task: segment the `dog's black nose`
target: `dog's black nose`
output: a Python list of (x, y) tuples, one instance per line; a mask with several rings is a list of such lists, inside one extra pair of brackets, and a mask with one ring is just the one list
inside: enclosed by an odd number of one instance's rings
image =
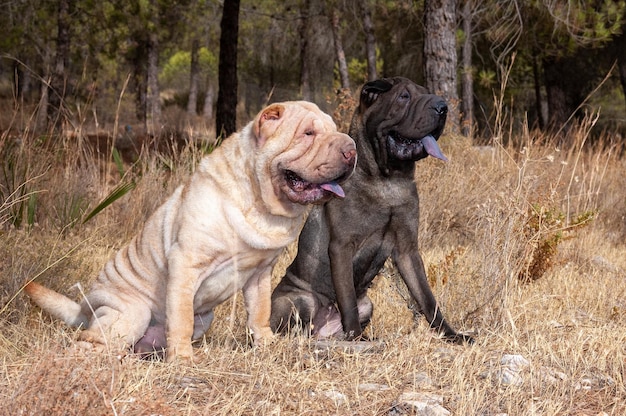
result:
[(356, 162), (356, 157), (357, 153), (355, 148), (351, 148), (346, 150), (342, 150), (342, 154), (344, 158), (344, 163), (345, 163), (351, 167), (355, 167), (354, 166)]
[(436, 102), (434, 106), (434, 110), (440, 115), (444, 115), (447, 114), (448, 108), (448, 107), (445, 101), (441, 100), (441, 101)]

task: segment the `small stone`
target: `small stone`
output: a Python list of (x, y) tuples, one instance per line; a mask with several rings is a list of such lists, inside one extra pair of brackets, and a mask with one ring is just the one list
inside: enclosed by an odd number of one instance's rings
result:
[(501, 384), (509, 386), (517, 386), (522, 385), (524, 380), (519, 373), (530, 365), (529, 361), (520, 355), (506, 354), (502, 356), (500, 363), (502, 367), (496, 374), (498, 382)]
[(389, 386), (385, 384), (371, 383), (363, 383), (358, 385), (358, 390), (366, 392), (371, 391), (383, 391), (388, 390), (391, 388)]
[(620, 271), (618, 267), (602, 256), (598, 255), (597, 255), (593, 257), (592, 256), (591, 263), (593, 264), (597, 267), (603, 269), (604, 269), (610, 272), (617, 273)]
[(514, 371), (520, 371), (525, 368), (526, 368), (530, 365), (529, 361), (524, 358), (524, 357), (520, 355), (508, 354), (504, 354), (501, 359), (501, 365), (509, 368)]
[(597, 376), (590, 376), (584, 377), (574, 386), (575, 390), (589, 390), (587, 391), (595, 390), (593, 391), (601, 390), (608, 387), (614, 387), (615, 383), (614, 379), (609, 376), (603, 375)]
[(497, 377), (500, 384), (510, 386), (510, 385), (517, 386), (522, 385), (524, 381), (522, 377), (519, 373), (508, 368), (503, 368), (497, 373)]
[(429, 393), (413, 392), (405, 392), (400, 396), (391, 410), (390, 415), (400, 415), (413, 414), (421, 416), (449, 416), (451, 412), (443, 407), (443, 397), (439, 395)]
[(433, 356), (433, 357), (438, 359), (442, 361), (453, 361), (456, 355), (455, 351), (449, 348), (445, 347), (439, 347), (434, 351)]
[(325, 351), (329, 351), (342, 352), (350, 354), (361, 353), (376, 353), (382, 351), (384, 348), (384, 343), (380, 342), (364, 341), (344, 341), (328, 339), (320, 340), (315, 342), (315, 348), (314, 353), (319, 354)]
[(567, 375), (564, 373), (548, 367), (541, 367), (539, 371), (541, 380), (547, 383), (554, 384), (563, 381), (567, 379)]
[(414, 375), (413, 386), (414, 388), (418, 388), (422, 389), (429, 388), (433, 386), (433, 384), (432, 380), (426, 373), (420, 372), (421, 373), (417, 373)]
[(344, 405), (347, 403), (347, 399), (345, 395), (342, 393), (338, 391), (333, 389), (334, 390), (330, 390), (323, 392), (323, 395), (328, 398), (332, 400), (337, 405)]

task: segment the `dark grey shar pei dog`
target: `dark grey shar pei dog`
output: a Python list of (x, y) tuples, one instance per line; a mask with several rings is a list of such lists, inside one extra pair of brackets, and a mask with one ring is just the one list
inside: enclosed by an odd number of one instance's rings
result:
[(436, 143), (446, 122), (447, 106), (442, 98), (428, 93), (426, 89), (405, 78), (395, 77), (368, 82), (362, 87), (359, 106), (353, 117), (349, 134), (357, 143), (358, 163), (352, 178), (344, 186), (346, 200), (332, 200), (313, 209), (300, 235), (297, 256), (272, 294), (271, 329), (282, 332), (299, 326), (319, 338), (335, 336), (358, 340), (372, 315), (373, 307), (366, 293), (373, 280), (381, 270), (387, 258), (391, 256), (420, 311), (428, 321), (447, 341), (473, 343), (472, 337), (458, 333), (446, 322), (430, 288), (418, 247), (419, 202), (414, 178), (415, 162), (429, 155), (447, 161)]

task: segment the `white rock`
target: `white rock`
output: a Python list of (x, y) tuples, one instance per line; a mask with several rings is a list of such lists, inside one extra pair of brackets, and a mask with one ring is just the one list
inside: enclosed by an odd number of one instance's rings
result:
[(334, 401), (336, 405), (343, 405), (347, 403), (347, 399), (345, 395), (342, 393), (338, 391), (333, 389), (334, 390), (330, 390), (323, 392), (323, 395), (330, 399)]
[(361, 391), (384, 391), (390, 389), (389, 385), (384, 384), (372, 383), (363, 383), (358, 385), (358, 390)]
[(420, 416), (447, 416), (452, 413), (443, 407), (443, 397), (437, 394), (416, 392), (405, 392), (399, 397), (390, 414), (393, 415), (397, 415), (414, 414)]
[(502, 368), (495, 374), (500, 384), (518, 386), (523, 384), (523, 378), (520, 373), (523, 370), (531, 364), (522, 355), (506, 354), (502, 356), (500, 363)]
[(598, 255), (597, 255), (593, 257), (592, 256), (591, 263), (593, 264), (599, 268), (601, 268), (614, 273), (618, 273), (620, 271), (619, 267), (618, 267), (613, 264), (608, 260), (602, 256)]
[(497, 373), (497, 377), (500, 384), (518, 386), (522, 385), (524, 381), (522, 377), (519, 373), (508, 368), (503, 368)]
[(413, 388), (425, 389), (429, 388), (433, 386), (433, 382), (431, 378), (425, 373), (421, 372), (414, 374), (413, 381)]
[(520, 355), (508, 354), (504, 354), (501, 359), (501, 365), (510, 369), (514, 371), (520, 371), (525, 368), (526, 368), (530, 365), (529, 361), (524, 358), (524, 357)]
[(590, 376), (584, 377), (574, 386), (575, 390), (592, 390), (597, 391), (609, 387), (615, 386), (615, 382), (613, 378), (609, 376), (605, 375), (600, 375), (598, 376)]

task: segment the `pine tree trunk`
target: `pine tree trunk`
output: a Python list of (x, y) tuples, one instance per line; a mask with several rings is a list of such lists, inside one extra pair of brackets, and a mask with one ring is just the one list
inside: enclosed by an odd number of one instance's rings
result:
[(622, 33), (620, 36), (616, 37), (614, 41), (617, 48), (617, 62), (619, 75), (624, 97), (626, 98), (626, 33)]
[(626, 98), (626, 58), (622, 59), (618, 59), (618, 69), (622, 88), (624, 97)]
[(309, 15), (311, 7), (311, 3), (310, 0), (304, 0), (301, 11), (301, 18), (299, 27), (300, 47), (300, 85), (302, 100), (311, 101), (310, 73), (309, 62), (309, 46), (308, 42), (309, 24)]
[(331, 24), (333, 35), (335, 51), (337, 60), (340, 78), (341, 86), (342, 89), (349, 89), (350, 87), (348, 68), (341, 38), (339, 12), (336, 8), (333, 8), (331, 12)]
[(376, 63), (376, 41), (373, 24), (372, 24), (370, 8), (367, 1), (360, 1), (361, 8), (361, 12), (366, 40), (366, 53), (367, 63), (368, 81), (372, 81), (378, 78)]
[(532, 61), (533, 79), (534, 83), (535, 103), (535, 107), (537, 114), (537, 120), (540, 130), (544, 130), (546, 125), (546, 121), (544, 117), (543, 110), (541, 92), (541, 83), (539, 65), (537, 55), (538, 57), (538, 53), (534, 50)]
[(556, 58), (548, 58), (543, 60), (543, 66), (548, 109), (548, 118), (547, 129), (552, 132), (561, 132), (566, 133), (570, 128), (565, 124), (575, 108), (571, 103), (572, 100), (568, 97), (568, 92), (563, 86), (564, 82), (563, 79), (564, 77), (562, 68), (563, 64), (562, 59)]
[(49, 80), (41, 80), (40, 95), (37, 112), (35, 126), (35, 134), (43, 134), (47, 127), (48, 116), (49, 96)]
[(237, 52), (240, 0), (224, 0), (223, 13), (221, 23), (220, 47), (218, 75), (219, 88), (218, 93), (216, 113), (216, 136), (226, 138), (236, 131), (236, 115), (238, 82), (237, 81)]
[(148, 134), (158, 138), (161, 131), (161, 117), (160, 94), (158, 80), (158, 67), (159, 45), (158, 36), (155, 32), (151, 32), (149, 36), (148, 49), (148, 62), (147, 85), (146, 98), (147, 114), (145, 127)]
[(472, 0), (465, 0), (462, 13), (463, 29), (465, 37), (463, 44), (462, 55), (463, 64), (462, 79), (462, 108), (463, 118), (461, 131), (464, 136), (468, 137), (472, 137), (473, 133), (474, 118), (473, 97), (472, 47), (472, 38), (473, 34), (472, 23)]
[(203, 109), (203, 116), (206, 121), (212, 120), (213, 116), (213, 111), (215, 96), (215, 90), (213, 84), (207, 81), (207, 88), (205, 96), (204, 104)]
[(425, 30), (424, 49), (424, 72), (426, 87), (430, 92), (441, 96), (447, 101), (449, 109), (448, 116), (448, 129), (454, 132), (459, 132), (459, 108), (456, 71), (457, 62), (456, 43), (456, 0), (425, 0), (424, 21)]
[(13, 83), (17, 89), (17, 99), (24, 101), (30, 101), (33, 84), (33, 80), (31, 75), (31, 71), (23, 69), (31, 67), (33, 65), (23, 64), (24, 60), (15, 60), (13, 63), (13, 71), (14, 76)]
[(190, 119), (196, 115), (197, 103), (198, 92), (199, 76), (199, 41), (195, 38), (192, 42), (191, 54), (190, 73), (190, 83), (188, 100), (187, 105), (187, 113)]
[(48, 116), (48, 121), (57, 129), (61, 128), (61, 118), (63, 101), (65, 96), (66, 88), (66, 69), (69, 61), (70, 41), (70, 0), (60, 0), (58, 4), (57, 38), (56, 41), (56, 54), (52, 71), (50, 85), (50, 90), (47, 92), (48, 96), (48, 104), (47, 108)]
[(132, 37), (132, 41), (141, 46), (136, 48), (131, 59), (133, 73), (132, 74), (133, 88), (135, 92), (135, 115), (138, 121), (145, 124), (147, 111), (146, 99), (147, 83), (147, 63), (148, 59), (147, 54), (147, 41), (140, 36), (136, 34)]

